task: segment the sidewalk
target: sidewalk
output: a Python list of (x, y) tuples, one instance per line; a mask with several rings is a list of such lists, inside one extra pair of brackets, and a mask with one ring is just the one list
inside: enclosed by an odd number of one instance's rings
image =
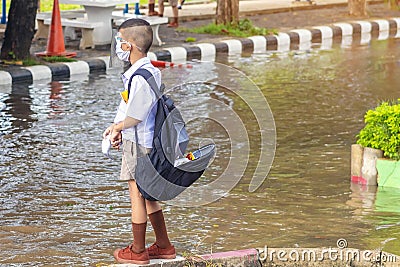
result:
[[(239, 0), (239, 11), (241, 17), (247, 16), (253, 21), (255, 26), (260, 27), (264, 27), (279, 30), (285, 30), (294, 26), (293, 24), (287, 23), (288, 18), (290, 20), (294, 12), (300, 11), (299, 13), (316, 10), (333, 8), (338, 7), (347, 8), (347, 0), (314, 0), (314, 5), (304, 3), (304, 5), (293, 4), (291, 0)], [(197, 1), (185, 3), (179, 11), (179, 15), (180, 27), (189, 28), (205, 25), (213, 21), (215, 17), (217, 3), (215, 2), (196, 0)], [(192, 34), (178, 31), (173, 28), (167, 28), (166, 25), (161, 25), (159, 33), (161, 38), (164, 43), (162, 46), (152, 46), (150, 51), (153, 52), (169, 47), (187, 45), (185, 41), (187, 37), (195, 37), (197, 42), (207, 42), (216, 41), (230, 37), (202, 34)], [(109, 49), (96, 49), (78, 50), (78, 41), (73, 42), (66, 42), (66, 49), (78, 52), (78, 57), (84, 58), (108, 55)], [(45, 39), (33, 44), (31, 49), (32, 53), (44, 51), (48, 42)], [(267, 26), (263, 21), (268, 14), (272, 17), (273, 15), (280, 14), (285, 17), (285, 22), (281, 17), (271, 19)], [(167, 4), (164, 11), (166, 17), (172, 17), (172, 8)], [(140, 8), (140, 12), (144, 14), (148, 14), (147, 6)], [(383, 3), (383, 0), (369, 0), (369, 3)], [(313, 23), (317, 23), (315, 26), (320, 24), (308, 16), (305, 18)], [(130, 5), (130, 13), (134, 12), (134, 5)], [(306, 26), (296, 22), (295, 25), (302, 27)]]
[[(240, 16), (247, 16), (263, 14), (267, 14), (281, 12), (285, 12), (297, 10), (304, 10), (338, 6), (347, 6), (347, 0), (315, 0), (315, 5), (310, 5), (306, 3), (303, 5), (292, 4), (292, 0), (240, 0), (239, 5)], [(217, 2), (211, 2), (213, 3), (195, 4), (184, 4), (179, 12), (179, 17), (182, 22), (187, 21), (207, 19), (211, 19), (215, 18)], [(172, 17), (172, 12), (171, 8), (167, 6), (164, 12), (166, 17)], [(368, 1), (371, 2), (384, 2), (382, 1)], [(142, 12), (147, 11), (142, 9), (141, 12)]]
[[(378, 0), (369, 1), (369, 16), (356, 18), (348, 16), (347, 0), (317, 0), (316, 5), (294, 5), (288, 0), (249, 0), (242, 0), (240, 3), (241, 17), (244, 13), (253, 22), (254, 26), (273, 29), (280, 33), (279, 35), (260, 36), (249, 38), (240, 38), (224, 35), (197, 34), (180, 31), (174, 28), (169, 28), (165, 25), (160, 25), (160, 37), (165, 44), (161, 46), (151, 46), (149, 56), (152, 60), (171, 61), (177, 63), (199, 59), (210, 56), (214, 61), (217, 55), (231, 53), (231, 51), (264, 51), (277, 49), (277, 43), (298, 45), (300, 37), (298, 32), (305, 34), (306, 41), (320, 42), (322, 34), (328, 27), (330, 33), (328, 38), (339, 37), (349, 34), (360, 35), (359, 31), (373, 33), (375, 37), (377, 32), (390, 30), (393, 35), (400, 35), (400, 11), (391, 11), (383, 4), (383, 0)], [(66, 50), (78, 52), (77, 62), (73, 63), (51, 64), (47, 66), (36, 66), (28, 68), (22, 68), (11, 66), (0, 66), (0, 84), (8, 84), (12, 82), (29, 81), (45, 77), (60, 76), (68, 77), (76, 73), (90, 73), (94, 71), (103, 71), (108, 67), (109, 47), (83, 50), (78, 49), (78, 41), (66, 42)], [(184, 5), (180, 13), (181, 18), (180, 27), (190, 28), (205, 25), (213, 21), (216, 6), (215, 2), (211, 3)], [(46, 50), (47, 40), (43, 40), (32, 43), (31, 54)], [(195, 38), (195, 42), (188, 43), (184, 42), (188, 37)], [(324, 25), (324, 31), (312, 29), (313, 27)], [(165, 10), (167, 16), (171, 11), (171, 7), (167, 6)], [(380, 39), (388, 38), (390, 34), (384, 35), (378, 35)], [(147, 13), (146, 8), (141, 8), (141, 13)]]
[[(305, 10), (309, 10), (339, 6), (347, 6), (347, 0), (316, 0), (316, 5), (310, 5), (306, 3), (303, 5), (293, 5), (291, 0), (239, 0), (239, 6), (240, 16), (252, 16), (266, 14), (272, 14), (286, 12)], [(192, 28), (210, 23), (215, 17), (217, 3), (206, 0), (202, 1), (196, 0), (197, 1), (185, 3), (179, 11), (179, 19), (181, 27)], [(153, 45), (150, 51), (154, 52), (169, 47), (180, 46), (185, 43), (186, 36), (195, 37), (198, 42), (209, 42), (213, 40), (217, 41), (222, 39), (226, 39), (226, 36), (219, 36), (203, 34), (192, 34), (180, 32), (173, 28), (167, 28), (166, 25), (161, 25), (159, 34), (162, 40), (165, 44), (161, 47)], [(66, 42), (66, 46), (67, 50), (78, 52), (78, 57), (83, 58), (87, 58), (99, 56), (108, 56), (109, 49), (96, 49), (78, 50), (78, 41), (74, 42)], [(33, 44), (31, 49), (32, 53), (40, 52), (45, 50), (47, 43), (45, 39)], [(166, 3), (164, 14), (165, 17), (172, 17), (172, 8)], [(144, 14), (148, 14), (147, 6), (140, 8), (140, 12)], [(134, 13), (134, 5), (130, 5), (130, 13)], [(377, 2), (383, 2), (383, 0), (370, 0)]]
[[(279, 32), (284, 32), (292, 29), (324, 25), (352, 20), (360, 20), (374, 18), (381, 18), (400, 17), (400, 12), (390, 11), (382, 1), (369, 1), (369, 9), (370, 18), (351, 18), (348, 14), (347, 0), (314, 0), (316, 5), (312, 5), (305, 3), (302, 5), (292, 4), (291, 0), (240, 0), (240, 14), (241, 18), (246, 17), (250, 19), (254, 26), (271, 29), (275, 30)], [(160, 26), (160, 34), (161, 38), (165, 44), (161, 47), (153, 46), (151, 50), (153, 52), (170, 47), (179, 46), (189, 46), (193, 44), (208, 42), (215, 42), (234, 38), (226, 35), (195, 34), (169, 28), (164, 25)], [(216, 2), (211, 3), (183, 5), (182, 10), (179, 10), (180, 27), (188, 29), (209, 24), (214, 21), (215, 17)], [(185, 43), (186, 37), (192, 37), (196, 38), (196, 43)], [(165, 10), (166, 15), (170, 16), (172, 12), (171, 7), (167, 6)], [(142, 8), (141, 13), (147, 13), (146, 9)]]

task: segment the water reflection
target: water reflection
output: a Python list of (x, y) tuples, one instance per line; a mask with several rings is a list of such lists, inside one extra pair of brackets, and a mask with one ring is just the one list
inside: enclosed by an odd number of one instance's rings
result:
[(400, 189), (387, 187), (382, 187), (368, 186), (351, 183), (351, 193), (350, 198), (347, 202), (348, 205), (354, 208), (354, 217), (362, 224), (367, 220), (375, 222), (373, 228), (364, 232), (364, 242), (368, 244), (369, 247), (377, 249), (388, 250), (398, 254), (400, 250), (400, 245), (398, 233), (398, 230), (400, 226), (400, 209), (398, 204), (400, 201)]
[(0, 126), (0, 135), (16, 133), (28, 128), (32, 122), (36, 120), (33, 115), (34, 113), (31, 109), (32, 99), (30, 95), (30, 88), (25, 85), (13, 85), (10, 93), (6, 94), (0, 93), (0, 101), (2, 104), (0, 112), (1, 113)]
[[(400, 197), (400, 189), (396, 188), (386, 187), (379, 187), (377, 190), (376, 198), (374, 207), (377, 212), (399, 213), (400, 213), (400, 207), (399, 203)], [(400, 223), (399, 221), (394, 222), (396, 223)]]
[(379, 189), (375, 186), (369, 186), (353, 183), (351, 183), (351, 191), (350, 198), (346, 203), (350, 206), (356, 209), (353, 211), (355, 215), (359, 215), (361, 216), (369, 213), (373, 211), (376, 198), (377, 189)]

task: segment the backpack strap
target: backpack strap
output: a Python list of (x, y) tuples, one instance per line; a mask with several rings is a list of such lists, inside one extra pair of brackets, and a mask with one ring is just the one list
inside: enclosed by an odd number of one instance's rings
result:
[[(154, 77), (151, 73), (151, 72), (143, 68), (138, 68), (133, 74), (130, 78), (129, 80), (128, 87), (128, 98), (129, 98), (132, 80), (135, 76), (139, 75), (143, 77), (150, 86), (153, 91), (157, 97), (158, 99), (162, 99), (163, 95), (160, 89), (159, 89)], [(139, 153), (138, 141), (139, 141), (137, 130), (137, 126), (135, 126), (135, 133), (136, 145)], [(165, 86), (163, 85), (160, 87), (162, 88)]]
[(169, 111), (176, 107), (174, 105), (174, 101), (170, 98), (166, 97), (163, 93), (165, 86), (164, 84), (161, 84), (160, 89), (158, 86), (153, 75), (152, 76), (151, 72), (143, 68), (138, 68), (133, 74), (130, 78), (128, 85), (128, 97), (129, 97), (131, 86), (132, 81), (133, 77), (139, 75), (143, 77), (150, 86), (153, 91), (157, 97), (157, 99), (162, 99)]
[(132, 81), (133, 77), (137, 76), (138, 75), (142, 76), (147, 82), (150, 86), (153, 91), (157, 97), (157, 98), (161, 98), (162, 97), (162, 93), (158, 87), (158, 86), (153, 75), (147, 70), (143, 68), (140, 68), (136, 70), (130, 78), (128, 85), (128, 97), (129, 97), (131, 86)]

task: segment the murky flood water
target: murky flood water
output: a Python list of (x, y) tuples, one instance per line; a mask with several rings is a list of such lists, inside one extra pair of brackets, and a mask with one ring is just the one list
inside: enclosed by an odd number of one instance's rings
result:
[[(173, 69), (164, 74), (172, 81), (182, 81), (192, 76), (200, 81), (218, 79), (226, 81), (223, 87), (210, 83), (185, 85), (172, 93), (177, 103), (188, 101), (191, 105), (182, 105), (182, 113), (195, 118), (188, 125), (193, 141), (201, 143), (204, 138), (213, 139), (217, 146), (218, 155), (212, 165), (195, 187), (217, 180), (229, 163), (229, 158), (246, 158), (248, 155), (231, 155), (241, 144), (230, 142), (229, 133), (220, 122), (204, 118), (223, 109), (232, 108), (245, 124), (250, 143), (249, 163), (240, 182), (225, 197), (206, 205), (188, 207), (165, 204), (166, 218), (172, 240), (180, 253), (187, 251), (201, 253), (266, 246), (273, 247), (335, 247), (337, 238), (346, 238), (350, 247), (384, 250), (400, 254), (400, 190), (385, 188), (368, 188), (350, 184), (350, 147), (363, 124), (363, 116), (366, 110), (375, 106), (381, 100), (400, 98), (400, 39), (384, 41), (373, 41), (367, 46), (306, 53), (260, 54), (236, 59), (228, 64), (243, 71), (257, 84), (268, 101), (275, 119), (277, 139), (277, 149), (271, 172), (260, 188), (253, 193), (247, 191), (260, 155), (260, 132), (253, 112), (268, 106), (249, 106), (239, 98), (240, 93), (228, 90), (238, 72), (222, 72), (218, 65), (211, 63), (195, 64), (192, 69)], [(126, 184), (117, 181), (120, 163), (118, 152), (113, 152), (117, 160), (112, 161), (102, 156), (100, 148), (102, 130), (113, 120), (121, 84), (117, 70), (70, 81), (36, 83), (30, 86), (16, 85), (11, 89), (0, 89), (0, 219), (1, 266), (34, 266), (93, 266), (99, 263), (113, 263), (112, 250), (128, 244), (131, 239), (129, 202)], [(209, 104), (210, 98), (224, 103), (226, 107)], [(149, 228), (148, 244), (155, 238)], [(203, 198), (210, 198), (205, 191)]]

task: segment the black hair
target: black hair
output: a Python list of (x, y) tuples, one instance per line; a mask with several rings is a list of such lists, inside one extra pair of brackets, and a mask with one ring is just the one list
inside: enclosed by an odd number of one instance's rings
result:
[(132, 19), (125, 20), (118, 28), (118, 30), (127, 28), (131, 27), (140, 26), (150, 26), (150, 24), (145, 20), (136, 18), (132, 18)]
[(152, 29), (150, 25), (147, 21), (142, 19), (133, 18), (125, 21), (118, 27), (118, 31), (123, 30), (124, 32), (124, 36), (134, 41), (137, 46), (141, 48), (144, 53), (148, 52), (152, 44), (153, 40), (153, 33)]

